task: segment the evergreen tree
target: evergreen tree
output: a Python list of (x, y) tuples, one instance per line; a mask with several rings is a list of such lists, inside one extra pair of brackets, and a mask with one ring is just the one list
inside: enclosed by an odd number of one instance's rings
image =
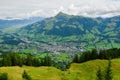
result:
[(78, 54), (74, 54), (73, 62), (76, 63), (80, 62), (78, 61), (79, 59), (78, 58)]
[(16, 57), (18, 57), (17, 53), (14, 53), (10, 54), (12, 61), (12, 66), (17, 66), (18, 64), (18, 58)]
[(42, 58), (40, 59), (41, 65), (41, 66), (45, 66), (45, 61), (44, 60), (46, 59)]
[(27, 54), (26, 65), (28, 66), (32, 66), (32, 55), (31, 54)]
[(46, 55), (43, 61), (43, 65), (46, 66), (51, 66), (52, 60), (51, 62), (51, 58), (48, 54), (47, 57)]
[(3, 56), (3, 58), (2, 62), (3, 66), (12, 66), (11, 57), (10, 56), (6, 54), (6, 55)]
[(35, 65), (36, 67), (40, 66), (40, 63), (38, 58), (33, 58), (33, 62), (32, 62), (34, 67)]
[(66, 67), (68, 70), (70, 68), (71, 62), (68, 61)]
[(10, 54), (12, 61), (12, 66), (22, 66), (22, 60), (19, 55), (18, 53), (12, 53)]
[(80, 63), (83, 62), (90, 60), (91, 51), (90, 53), (90, 51), (87, 51), (83, 52), (80, 56), (80, 60), (79, 61)]
[(19, 55), (19, 63), (18, 64), (21, 68), (23, 66), (23, 62), (22, 57), (21, 59)]
[(51, 66), (52, 65), (52, 61), (50, 56), (47, 57), (48, 61), (47, 66)]
[(22, 73), (22, 77), (26, 80), (32, 80), (32, 78), (28, 75), (26, 71), (24, 69), (23, 75)]
[(96, 49), (93, 49), (91, 53), (90, 59), (92, 60), (93, 59), (98, 59), (98, 53)]
[(105, 80), (112, 80), (112, 76), (111, 65), (111, 60), (108, 61), (108, 66), (106, 70)]
[(100, 67), (99, 68), (96, 75), (97, 75), (97, 80), (102, 80), (102, 73)]

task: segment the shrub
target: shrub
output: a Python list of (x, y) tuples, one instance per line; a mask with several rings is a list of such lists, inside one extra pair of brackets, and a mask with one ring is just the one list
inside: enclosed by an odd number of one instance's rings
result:
[(0, 76), (0, 80), (8, 80), (8, 74), (6, 73), (2, 73)]

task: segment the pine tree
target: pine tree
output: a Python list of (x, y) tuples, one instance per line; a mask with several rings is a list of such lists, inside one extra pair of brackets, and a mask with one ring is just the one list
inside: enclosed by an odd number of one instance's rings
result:
[(12, 62), (13, 67), (14, 66), (18, 66), (19, 62), (19, 60), (18, 55), (19, 57), (18, 53), (13, 53), (11, 54)]
[(51, 66), (52, 65), (52, 61), (50, 56), (46, 57), (48, 58), (48, 62), (47, 66)]
[(78, 54), (75, 54), (73, 60), (74, 63), (78, 63), (79, 62), (78, 59)]
[(86, 51), (81, 54), (79, 60), (80, 58), (79, 62), (81, 62), (79, 63), (87, 61), (91, 59), (90, 56), (91, 56), (91, 52), (90, 51)]
[(96, 59), (98, 59), (98, 53), (96, 49), (93, 49), (91, 53), (91, 57), (90, 55), (91, 60)]
[(43, 61), (43, 65), (46, 66), (51, 66), (52, 60), (51, 62), (51, 57), (48, 55), (46, 55)]
[(32, 78), (28, 75), (26, 71), (24, 69), (23, 75), (22, 73), (22, 77), (26, 80), (32, 80)]
[(3, 66), (11, 66), (12, 65), (11, 58), (8, 54), (7, 54), (3, 56), (3, 58), (2, 62)]
[(111, 60), (108, 61), (108, 66), (106, 70), (105, 80), (112, 80), (112, 76), (111, 65)]
[(28, 66), (32, 66), (32, 55), (31, 54), (27, 54), (26, 65)]
[(96, 75), (97, 75), (97, 80), (102, 80), (102, 73), (100, 67), (99, 68)]
[(40, 63), (38, 58), (33, 58), (33, 62), (32, 62), (34, 67), (35, 65), (36, 67), (40, 66)]
[(19, 62), (18, 66), (22, 67), (23, 65), (22, 57), (21, 59), (19, 55), (18, 59), (19, 57)]

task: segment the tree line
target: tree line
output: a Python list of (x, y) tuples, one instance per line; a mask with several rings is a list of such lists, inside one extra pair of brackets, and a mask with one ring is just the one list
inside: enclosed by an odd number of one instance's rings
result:
[(31, 54), (23, 55), (19, 55), (19, 53), (9, 53), (11, 54), (7, 54), (3, 55), (2, 60), (0, 62), (0, 66), (18, 66), (22, 67), (22, 65), (33, 66), (37, 66), (35, 67), (42, 66), (51, 66), (51, 57), (50, 56), (46, 56), (43, 58), (37, 58), (35, 57)]
[(118, 48), (112, 48), (114, 49), (101, 50), (97, 51), (99, 50), (94, 49), (91, 51), (86, 51), (82, 53), (80, 54), (82, 55), (75, 54), (72, 62), (64, 61), (58, 61), (58, 62), (54, 60), (52, 60), (52, 56), (47, 55), (43, 58), (38, 58), (31, 54), (24, 54), (20, 55), (20, 54), (16, 52), (14, 53), (5, 54), (3, 55), (1, 60), (0, 61), (0, 66), (23, 66), (21, 65), (34, 66), (38, 67), (41, 66), (54, 66), (62, 70), (65, 70), (69, 68), (71, 63), (73, 62), (77, 63), (81, 63), (87, 61), (97, 59), (106, 59), (110, 60), (108, 59), (119, 58), (120, 56), (120, 49)]
[(20, 54), (16, 52), (14, 53), (5, 54), (2, 56), (2, 60), (0, 60), (0, 66), (18, 66), (22, 67), (24, 65), (29, 66), (33, 66), (37, 67), (42, 66), (53, 66), (59, 69), (64, 70), (68, 69), (69, 68), (71, 63), (67, 61), (61, 61), (63, 60), (59, 61), (52, 60), (52, 56), (48, 55), (47, 55), (43, 58), (37, 57), (31, 54)]
[(97, 59), (107, 59), (107, 60), (116, 58), (120, 58), (120, 48), (113, 48), (111, 49), (103, 50), (99, 50), (99, 51), (96, 49), (91, 50), (93, 51), (86, 51), (82, 53), (80, 54), (82, 55), (75, 54), (73, 60), (73, 62), (78, 63), (86, 62), (87, 61)]

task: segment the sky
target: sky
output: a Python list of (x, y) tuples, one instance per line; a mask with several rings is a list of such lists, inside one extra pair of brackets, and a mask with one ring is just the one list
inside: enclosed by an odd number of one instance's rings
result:
[(54, 16), (60, 12), (61, 12), (72, 15), (77, 15), (89, 17), (109, 17), (116, 16), (120, 15), (120, 0), (0, 0), (0, 19), (20, 19), (32, 17), (38, 17), (36, 16), (45, 17), (50, 17)]

